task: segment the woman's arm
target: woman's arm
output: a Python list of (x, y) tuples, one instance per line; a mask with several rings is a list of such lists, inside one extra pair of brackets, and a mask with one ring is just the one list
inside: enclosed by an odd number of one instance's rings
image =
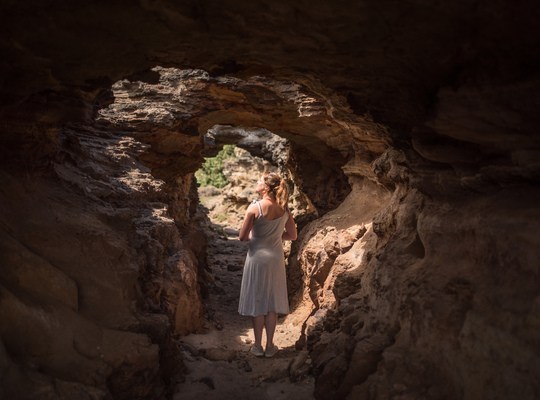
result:
[(250, 238), (250, 233), (253, 226), (254, 221), (258, 213), (257, 206), (253, 204), (251, 204), (246, 211), (245, 217), (241, 228), (239, 234), (239, 241), (248, 241)]
[(285, 225), (285, 230), (283, 234), (282, 235), (282, 239), (285, 240), (291, 240), (293, 241), (297, 239), (297, 230), (295, 222), (292, 215), (288, 210), (289, 215), (288, 219)]

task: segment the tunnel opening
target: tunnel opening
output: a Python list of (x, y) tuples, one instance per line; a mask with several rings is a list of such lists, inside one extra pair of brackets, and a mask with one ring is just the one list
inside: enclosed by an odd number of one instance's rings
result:
[[(295, 260), (303, 270), (306, 303), (315, 307), (305, 322), (306, 344), (319, 398), (540, 399), (540, 367), (539, 194), (540, 166), (538, 51), (538, 7), (535, 1), (505, 2), (315, 2), (295, 4), (284, 2), (187, 1), (93, 2), (65, 5), (33, 1), (3, 3), (1, 17), (4, 29), (1, 96), (2, 140), (0, 319), (0, 398), (163, 398), (161, 379), (186, 366), (189, 360), (218, 359), (234, 368), (221, 374), (183, 378), (209, 399), (240, 376), (256, 380), (223, 398), (281, 398), (283, 370), (291, 380), (299, 378), (284, 366), (273, 376), (258, 372), (265, 368), (228, 351), (193, 352), (171, 337), (202, 329), (196, 267), (204, 262), (205, 237), (196, 213), (198, 203), (192, 175), (203, 162), (206, 134), (213, 126), (262, 127), (292, 142), (291, 170), (316, 211), (303, 226)], [(114, 84), (115, 99), (104, 124), (94, 124), (94, 111), (113, 99), (96, 93)], [(203, 68), (212, 72), (158, 68), (149, 73), (136, 71), (157, 65)]]
[[(258, 179), (263, 173), (276, 172), (287, 179), (290, 192), (289, 208), (302, 227), (319, 215), (308, 196), (299, 189), (294, 172), (288, 166), (290, 147), (289, 142), (265, 129), (236, 127), (228, 125), (215, 125), (205, 135), (206, 156), (200, 168), (194, 174), (202, 217), (207, 243), (206, 262), (209, 278), (200, 283), (204, 293), (205, 319), (202, 330), (181, 337), (181, 346), (186, 345), (212, 357), (216, 360), (237, 358), (229, 349), (251, 346), (254, 341), (250, 318), (239, 316), (237, 311), (243, 267), (247, 246), (238, 240), (238, 231), (248, 205), (258, 197), (254, 189)], [(278, 346), (284, 354), (294, 354), (301, 349), (300, 363), (292, 371), (295, 380), (302, 382), (300, 387), (285, 389), (291, 393), (296, 391), (301, 398), (308, 398), (312, 396), (314, 382), (306, 356), (304, 319), (312, 312), (311, 300), (303, 297), (305, 274), (300, 264), (289, 259), (295, 259), (297, 249), (291, 249), (291, 242), (284, 242), (286, 261), (287, 281), (290, 309), (290, 315), (279, 315), (276, 334)], [(192, 384), (178, 386), (176, 390), (189, 398), (195, 398), (197, 391)], [(207, 372), (206, 367), (194, 362), (191, 383), (196, 376)], [(221, 371), (225, 376), (230, 371)], [(247, 372), (252, 367), (247, 364)], [(319, 165), (319, 170), (325, 169)]]
[[(197, 190), (202, 212), (209, 219), (211, 231), (208, 235), (209, 252), (220, 250), (211, 245), (217, 235), (228, 240), (238, 240), (239, 229), (243, 221), (246, 210), (250, 203), (259, 198), (255, 191), (256, 183), (260, 176), (274, 171), (286, 179), (289, 190), (289, 208), (295, 219), (300, 221), (314, 218), (315, 210), (306, 194), (302, 193), (295, 182), (296, 177), (287, 166), (289, 147), (288, 141), (264, 129), (256, 128), (246, 128), (218, 125), (211, 128), (205, 136), (208, 147), (207, 154), (216, 154), (205, 158), (201, 168), (194, 173), (197, 184)], [(295, 271), (289, 274), (288, 291), (291, 304), (296, 302), (291, 300), (300, 296), (303, 287), (301, 280), (302, 271)], [(236, 259), (236, 263), (228, 261), (227, 266), (228, 271), (242, 271), (242, 264)], [(291, 255), (291, 242), (284, 241), (286, 261)], [(241, 262), (246, 252), (245, 247), (240, 255)], [(208, 266), (219, 264), (220, 260), (214, 260)], [(216, 144), (216, 139), (225, 143)], [(234, 289), (239, 293), (239, 286)]]
[[(90, 320), (94, 329), (107, 329), (115, 333), (102, 340), (110, 348), (123, 339), (127, 350), (109, 354), (107, 360), (123, 366), (108, 377), (108, 390), (119, 398), (128, 393), (150, 391), (164, 378), (169, 386), (182, 374), (183, 363), (192, 358), (221, 361), (238, 360), (246, 372), (249, 367), (234, 349), (249, 344), (245, 322), (232, 322), (239, 335), (231, 335), (225, 348), (213, 345), (200, 348), (185, 340), (208, 340), (191, 333), (224, 329), (222, 321), (202, 306), (200, 281), (217, 281), (216, 276), (204, 276), (207, 236), (197, 215), (199, 201), (194, 176), (205, 158), (216, 154), (226, 145), (234, 145), (285, 170), (300, 194), (292, 195), (306, 213), (297, 216), (302, 240), (291, 248), (290, 267), (299, 274), (290, 279), (298, 304), (308, 306), (286, 323), (302, 327), (300, 341), (293, 337), (287, 347), (312, 355), (318, 366), (306, 368), (317, 376), (318, 393), (331, 393), (334, 388), (326, 382), (339, 382), (343, 394), (353, 390), (354, 378), (344, 373), (360, 367), (362, 380), (378, 369), (387, 349), (414, 351), (417, 363), (431, 366), (429, 357), (416, 345), (418, 337), (430, 338), (434, 330), (421, 319), (419, 298), (440, 292), (438, 299), (449, 308), (447, 319), (466, 326), (477, 288), (464, 279), (454, 279), (478, 267), (467, 262), (456, 266), (439, 281), (426, 274), (435, 254), (445, 247), (446, 238), (430, 225), (457, 212), (463, 222), (467, 214), (482, 213), (494, 232), (505, 222), (488, 213), (497, 208), (495, 196), (470, 200), (458, 212), (452, 203), (437, 210), (439, 198), (430, 198), (422, 192), (428, 188), (411, 178), (421, 170), (437, 183), (445, 179), (457, 187), (462, 184), (419, 157), (391, 147), (376, 135), (383, 131), (362, 118), (335, 116), (333, 107), (301, 85), (259, 77), (250, 81), (211, 77), (203, 71), (156, 68), (159, 78), (148, 82), (122, 80), (113, 85), (114, 102), (100, 111), (96, 124), (65, 125), (58, 133), (60, 150), (54, 161), (55, 189), (66, 195), (66, 203), (48, 189), (37, 195), (34, 201), (54, 205), (62, 211), (52, 215), (34, 215), (32, 204), (26, 203), (24, 223), (14, 222), (18, 216), (3, 216), (16, 236), (28, 231), (46, 232), (45, 226), (56, 224), (60, 253), (41, 238), (31, 243), (44, 258), (54, 260), (54, 267), (36, 263), (44, 272), (57, 267), (69, 273), (58, 273), (72, 297), (63, 300), (73, 311), (69, 318)], [(73, 204), (85, 204), (84, 227), (73, 236)], [(445, 314), (433, 318), (448, 343), (460, 334), (458, 329), (446, 329)], [(76, 247), (92, 253), (77, 270), (71, 261)], [(419, 372), (425, 383), (450, 376), (447, 371), (434, 369), (435, 373)], [(131, 349), (146, 348), (134, 364), (121, 364)], [(470, 226), (456, 226), (453, 234), (479, 235), (473, 220)], [(208, 290), (229, 294), (229, 285), (208, 285)], [(93, 339), (79, 339), (78, 349), (96, 345)], [(229, 306), (238, 301), (235, 293), (224, 302)], [(8, 347), (17, 341), (6, 333)], [(482, 239), (487, 247), (493, 239), (487, 235)], [(465, 260), (469, 250), (458, 246)], [(154, 371), (141, 380), (140, 371)], [(352, 348), (351, 337), (369, 338), (357, 340)], [(525, 293), (535, 292), (532, 282)], [(164, 366), (164, 370), (156, 373), (157, 364)], [(508, 205), (513, 195), (506, 193)], [(18, 301), (12, 295), (7, 302)]]
[[(299, 273), (289, 281), (299, 285), (292, 291), (299, 295), (297, 305), (309, 305), (296, 317), (286, 322), (301, 326), (301, 337), (288, 347), (308, 352), (318, 364), (309, 370), (317, 377), (317, 391), (323, 395), (336, 389), (329, 382), (337, 382), (342, 393), (349, 393), (356, 384), (354, 375), (360, 367), (361, 385), (379, 368), (387, 351), (413, 350), (418, 364), (432, 365), (422, 348), (416, 347), (416, 337), (431, 337), (433, 330), (422, 323), (417, 299), (433, 290), (464, 325), (471, 306), (474, 290), (470, 284), (452, 284), (427, 277), (425, 272), (436, 248), (443, 249), (442, 238), (429, 227), (430, 218), (437, 221), (436, 201), (425, 194), (413, 174), (423, 171), (434, 180), (445, 179), (458, 185), (454, 178), (434, 169), (432, 164), (402, 149), (394, 148), (384, 139), (385, 128), (340, 109), (343, 114), (335, 113), (335, 105), (309, 87), (262, 77), (245, 80), (228, 77), (211, 77), (203, 71), (156, 68), (160, 76), (157, 84), (125, 81), (115, 83), (116, 102), (101, 115), (140, 146), (136, 158), (161, 184), (164, 190), (156, 195), (152, 217), (158, 220), (167, 214), (169, 226), (179, 229), (178, 241), (167, 239), (159, 256), (144, 261), (141, 270), (146, 270), (144, 296), (155, 301), (149, 309), (167, 316), (184, 361), (198, 353), (222, 362), (239, 356), (231, 350), (246, 345), (249, 338), (245, 322), (233, 322), (239, 335), (231, 336), (226, 348), (215, 346), (215, 336), (191, 333), (224, 329), (215, 306), (207, 308), (213, 315), (204, 316), (197, 290), (185, 284), (193, 274), (200, 274), (206, 252), (204, 241), (213, 242), (201, 228), (201, 220), (196, 217), (198, 201), (194, 175), (207, 156), (214, 156), (226, 145), (235, 145), (255, 155), (266, 157), (289, 173), (301, 194), (309, 212), (299, 217), (302, 243), (291, 248), (290, 264)], [(288, 141), (287, 157), (275, 158), (267, 146), (271, 138)], [(220, 281), (207, 287), (221, 294), (230, 294), (230, 286), (216, 276), (203, 276), (201, 280)], [(419, 371), (424, 382), (436, 381), (449, 372), (433, 368), (433, 372)], [(149, 239), (164, 240), (159, 228), (149, 232)], [(238, 301), (236, 295), (224, 298), (223, 304), (229, 306)], [(156, 253), (152, 241), (143, 251)], [(452, 341), (451, 330), (445, 329), (445, 340)], [(451, 277), (461, 272), (458, 268), (446, 273)], [(202, 346), (200, 353), (189, 349), (197, 348), (191, 340)], [(411, 251), (415, 244), (421, 243), (420, 251)], [(443, 314), (435, 323), (445, 323)], [(454, 297), (460, 300), (457, 306), (450, 299)], [(222, 242), (233, 242), (221, 235)]]
[[(163, 365), (174, 365), (174, 352), (183, 360), (192, 358), (192, 348), (218, 360), (238, 357), (238, 352), (252, 342), (250, 320), (237, 314), (240, 277), (246, 250), (236, 238), (247, 205), (254, 199), (253, 184), (263, 172), (275, 170), (287, 179), (290, 191), (289, 203), (300, 232), (312, 222), (336, 209), (352, 190), (343, 168), (352, 153), (349, 140), (335, 140), (344, 133), (343, 123), (328, 115), (321, 99), (304, 85), (259, 77), (243, 80), (230, 77), (210, 77), (205, 71), (155, 67), (153, 71), (160, 76), (147, 82), (122, 80), (112, 86), (114, 101), (98, 112), (98, 122), (136, 148), (133, 165), (126, 167), (125, 176), (136, 177), (143, 171), (151, 175), (160, 185), (155, 187), (154, 202), (145, 204), (153, 218), (169, 217), (167, 229), (152, 227), (147, 218), (140, 219), (137, 231), (143, 233), (144, 251), (153, 255), (140, 260), (139, 307), (146, 312), (167, 315), (172, 340), (164, 347), (175, 351), (163, 351)], [(287, 357), (291, 357), (297, 349), (305, 352), (305, 319), (312, 313), (315, 294), (305, 295), (310, 279), (303, 262), (296, 262), (299, 245), (286, 246), (289, 263), (287, 284), (292, 313), (280, 319), (278, 329)], [(327, 267), (317, 275), (321, 283), (330, 271)], [(302, 364), (301, 376), (308, 377), (306, 364)], [(166, 378), (172, 383), (174, 373)], [(211, 164), (205, 169), (205, 159)], [(162, 339), (155, 337), (156, 342), (163, 343)], [(179, 232), (169, 231), (175, 226)], [(189, 387), (181, 387), (184, 394)], [(216, 170), (216, 159), (220, 164)]]

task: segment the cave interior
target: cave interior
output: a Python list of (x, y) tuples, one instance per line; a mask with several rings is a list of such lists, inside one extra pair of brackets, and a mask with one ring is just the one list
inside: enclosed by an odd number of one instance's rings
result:
[(17, 1), (2, 1), (1, 9), (0, 196), (0, 397), (28, 399), (171, 399), (171, 377), (183, 375), (181, 354), (175, 351), (175, 337), (199, 331), (203, 323), (207, 240), (198, 211), (195, 171), (225, 144), (234, 144), (275, 164), (293, 185), (299, 237), (290, 250), (288, 280), (295, 302), (309, 302), (299, 346), (310, 354), (316, 399), (540, 399), (540, 208), (540, 72), (540, 9), (533, 0), (432, 2), (418, 1), (252, 1), (248, 3), (227, 0), (67, 2)]

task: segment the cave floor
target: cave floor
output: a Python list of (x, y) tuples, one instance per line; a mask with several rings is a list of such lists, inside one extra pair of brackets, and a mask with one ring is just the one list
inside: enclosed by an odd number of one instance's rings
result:
[[(280, 351), (272, 358), (257, 358), (249, 352), (253, 341), (253, 335), (250, 318), (239, 315), (237, 311), (243, 264), (248, 245), (237, 240), (238, 232), (225, 224), (215, 224), (208, 247), (208, 261), (214, 280), (206, 300), (206, 318), (204, 332), (183, 337), (180, 344), (184, 354), (187, 373), (176, 386), (173, 399), (255, 399), (259, 400), (268, 399), (313, 399), (314, 379), (309, 373), (310, 360), (306, 351), (295, 350), (295, 343), (300, 336), (303, 318), (308, 311), (299, 306), (287, 316), (279, 318), (274, 340)], [(263, 347), (265, 344), (265, 336), (263, 331)]]

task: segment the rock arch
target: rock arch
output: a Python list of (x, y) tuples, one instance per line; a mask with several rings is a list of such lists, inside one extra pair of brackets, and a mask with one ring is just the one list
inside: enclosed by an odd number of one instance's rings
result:
[[(306, 297), (319, 307), (306, 322), (306, 345), (311, 351), (319, 396), (382, 398), (401, 395), (432, 398), (538, 398), (538, 176), (538, 62), (537, 7), (534, 1), (424, 4), (413, 0), (389, 5), (371, 1), (335, 5), (316, 1), (302, 7), (285, 2), (188, 1), (173, 5), (153, 2), (50, 5), (29, 1), (2, 4), (2, 87), (0, 153), (2, 161), (0, 344), (3, 389), (9, 398), (21, 388), (58, 397), (159, 397), (177, 360), (163, 356), (172, 345), (166, 323), (192, 330), (184, 313), (175, 314), (177, 304), (196, 317), (197, 305), (186, 300), (197, 293), (196, 259), (202, 250), (194, 219), (189, 173), (199, 166), (203, 134), (216, 123), (227, 124), (234, 103), (234, 123), (245, 127), (264, 127), (294, 143), (291, 166), (320, 216), (305, 226), (297, 250), (297, 261), (305, 272)], [(120, 85), (158, 84), (160, 72), (150, 70), (156, 65), (210, 72), (193, 87), (193, 97), (211, 94), (212, 111), (193, 117), (185, 103), (186, 118), (165, 113), (137, 115), (137, 110), (119, 110), (95, 125), (96, 112), (112, 102), (110, 86), (127, 77)], [(330, 180), (333, 197), (317, 190)], [(170, 307), (172, 319), (159, 312), (161, 305)]]

